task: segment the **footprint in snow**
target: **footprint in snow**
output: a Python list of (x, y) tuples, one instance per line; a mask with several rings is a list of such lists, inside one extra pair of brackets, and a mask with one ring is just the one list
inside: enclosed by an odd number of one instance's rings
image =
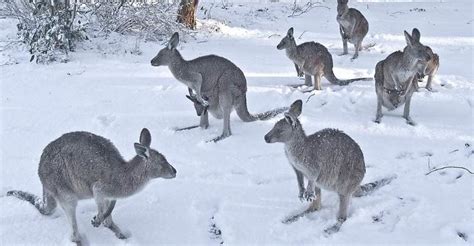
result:
[(101, 115), (97, 117), (97, 119), (101, 125), (101, 126), (106, 127), (108, 127), (115, 121), (116, 117), (112, 115)]

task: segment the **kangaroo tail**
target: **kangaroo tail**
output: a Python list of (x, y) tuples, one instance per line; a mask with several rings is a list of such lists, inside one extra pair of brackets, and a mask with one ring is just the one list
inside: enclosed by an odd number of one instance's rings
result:
[(239, 98), (236, 107), (235, 105), (236, 112), (241, 119), (245, 122), (250, 122), (258, 120), (266, 120), (274, 117), (281, 113), (285, 112), (289, 109), (288, 107), (284, 107), (278, 108), (262, 113), (254, 114), (250, 114), (248, 110), (246, 98), (245, 94)]
[(53, 211), (56, 206), (56, 202), (54, 198), (50, 195), (45, 192), (43, 192), (43, 199), (42, 199), (35, 195), (27, 192), (15, 190), (12, 190), (7, 192), (7, 196), (13, 196), (21, 200), (27, 201), (37, 208), (40, 213), (44, 215), (48, 215), (52, 214)]
[(396, 178), (396, 176), (392, 176), (390, 177), (384, 178), (379, 180), (362, 185), (354, 192), (353, 196), (358, 197), (365, 196), (370, 194), (381, 187), (386, 185)]
[(329, 82), (340, 86), (344, 86), (349, 84), (355, 81), (370, 81), (374, 79), (370, 77), (368, 77), (358, 78), (342, 80), (337, 78), (334, 73), (332, 69), (328, 69), (328, 71), (326, 71), (324, 75)]

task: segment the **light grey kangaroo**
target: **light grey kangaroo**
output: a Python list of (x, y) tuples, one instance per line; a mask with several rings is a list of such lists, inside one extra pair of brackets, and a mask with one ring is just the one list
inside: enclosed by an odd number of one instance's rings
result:
[(293, 35), (294, 29), (290, 28), (287, 33), (287, 34), (280, 42), (277, 46), (278, 51), (279, 50), (285, 49), (287, 57), (295, 63), (305, 74), (305, 85), (311, 87), (312, 83), (311, 77), (314, 76), (314, 90), (321, 90), (321, 77), (324, 76), (330, 83), (342, 86), (347, 85), (352, 82), (362, 80), (372, 80), (372, 78), (360, 78), (341, 80), (336, 77), (333, 72), (333, 63), (332, 56), (329, 52), (326, 47), (319, 43), (313, 42), (305, 42), (297, 46)]
[[(410, 102), (419, 76), (425, 76), (428, 61), (432, 59), (431, 55), (428, 51), (427, 47), (421, 44), (418, 39), (414, 38), (404, 30), (404, 33), (407, 45), (403, 52), (397, 51), (391, 54), (385, 59), (377, 63), (375, 70), (375, 86), (377, 97), (377, 109), (375, 122), (380, 124), (382, 116), (382, 105), (389, 110), (393, 110), (397, 108), (405, 103), (403, 115), (409, 125), (417, 125), (410, 117)], [(412, 32), (419, 33), (416, 27)]]
[[(425, 75), (429, 77), (428, 78), (427, 83), (425, 88), (430, 91), (433, 91), (432, 86), (432, 80), (439, 68), (439, 56), (435, 53), (434, 53), (430, 47), (426, 46), (427, 51), (430, 55), (431, 59), (427, 62), (427, 66), (425, 70)], [(418, 40), (416, 41), (420, 42), (420, 34), (419, 30), (415, 28), (412, 32), (412, 38)], [(418, 78), (418, 82), (423, 82), (424, 76), (419, 74)], [(419, 87), (418, 83), (415, 83), (415, 87), (418, 91)]]
[[(174, 33), (171, 38), (167, 47), (163, 48), (159, 52), (151, 61), (151, 66), (168, 66), (175, 78), (186, 85), (189, 89), (190, 94), (188, 98), (195, 103), (195, 107), (200, 107), (198, 104), (205, 106), (206, 110), (202, 110), (200, 116), (200, 127), (205, 129), (209, 127), (208, 116), (209, 111), (215, 118), (224, 120), (223, 131), (221, 135), (211, 140), (215, 142), (223, 139), (231, 135), (230, 120), (230, 114), (234, 108), (239, 116), (244, 122), (269, 119), (287, 110), (286, 107), (272, 110), (262, 113), (254, 115), (250, 114), (247, 107), (247, 101), (246, 97), (247, 87), (247, 83), (244, 73), (234, 64), (225, 58), (214, 55), (203, 56), (189, 61), (184, 60), (180, 53), (176, 48), (179, 42), (179, 37), (178, 33)], [(184, 130), (199, 127), (197, 126), (183, 128), (177, 130)], [(192, 93), (196, 91), (196, 96)]]
[(351, 60), (358, 58), (359, 53), (362, 49), (362, 42), (364, 38), (368, 32), (369, 28), (368, 22), (361, 12), (356, 9), (348, 7), (348, 0), (338, 0), (337, 11), (337, 21), (339, 25), (340, 34), (343, 42), (343, 51), (342, 55), (348, 54), (348, 49), (347, 42), (348, 42), (354, 45), (355, 51), (354, 55)]
[(98, 208), (98, 213), (91, 222), (95, 228), (102, 224), (113, 232), (120, 239), (125, 239), (126, 237), (112, 219), (111, 214), (117, 199), (131, 196), (141, 190), (151, 179), (160, 178), (170, 179), (176, 177), (176, 169), (170, 165), (164, 156), (155, 150), (150, 148), (151, 136), (147, 129), (142, 129), (139, 143), (133, 144), (137, 155), (129, 161), (125, 161), (116, 148), (109, 140), (88, 132), (72, 132), (63, 135), (46, 146), (41, 156), (38, 172), (43, 188), (43, 199), (32, 194), (21, 191), (10, 191), (6, 194), (29, 202), (35, 206), (41, 214), (46, 215), (52, 214), (58, 203), (64, 211), (72, 227), (71, 241), (81, 244), (81, 240), (76, 221), (76, 208), (78, 200), (94, 198)]
[[(367, 195), (376, 188), (389, 183), (393, 178), (383, 179), (374, 183), (370, 183), (360, 186), (365, 174), (365, 166), (363, 154), (358, 144), (351, 138), (341, 131), (334, 129), (324, 129), (308, 136), (306, 135), (298, 118), (302, 110), (302, 100), (297, 100), (290, 107), (284, 118), (277, 122), (271, 130), (266, 134), (264, 138), (267, 143), (282, 142), (285, 146), (285, 153), (289, 161), (296, 174), (298, 185), (300, 200), (305, 199), (313, 202), (305, 212), (284, 221), (284, 223), (292, 222), (306, 213), (312, 212), (320, 209), (321, 205), (321, 188), (336, 192), (339, 196), (339, 209), (337, 217), (339, 223), (325, 231), (331, 233), (337, 231), (341, 225), (347, 218), (347, 211), (352, 195), (359, 196)], [(309, 181), (305, 190), (304, 185), (304, 177)]]

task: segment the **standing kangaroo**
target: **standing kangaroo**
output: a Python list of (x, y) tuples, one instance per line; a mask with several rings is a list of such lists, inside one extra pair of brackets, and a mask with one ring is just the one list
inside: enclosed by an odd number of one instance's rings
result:
[(287, 34), (280, 42), (277, 46), (278, 51), (279, 50), (285, 49), (287, 57), (295, 63), (305, 74), (305, 86), (312, 86), (311, 76), (314, 76), (314, 90), (321, 90), (321, 77), (324, 76), (330, 83), (342, 86), (358, 80), (372, 80), (372, 78), (358, 78), (345, 80), (341, 80), (336, 77), (333, 72), (333, 63), (332, 56), (329, 52), (326, 47), (319, 43), (313, 42), (305, 42), (297, 46), (293, 35), (294, 29), (290, 28), (287, 33)]
[(432, 58), (428, 48), (419, 42), (419, 31), (415, 28), (412, 33), (418, 33), (418, 37), (414, 38), (404, 30), (407, 47), (402, 51), (397, 51), (391, 54), (385, 59), (377, 63), (375, 70), (375, 86), (377, 97), (377, 109), (375, 122), (380, 123), (383, 116), (382, 111), (382, 105), (389, 110), (393, 110), (399, 107), (400, 105), (405, 104), (403, 116), (406, 120), (407, 124), (416, 125), (409, 115), (411, 98), (415, 89), (415, 83), (417, 83), (418, 77), (426, 75), (426, 70), (427, 64)]
[[(224, 120), (223, 131), (221, 135), (211, 140), (215, 142), (223, 139), (231, 135), (230, 120), (230, 115), (233, 109), (235, 109), (239, 117), (245, 122), (268, 119), (287, 110), (287, 108), (280, 108), (254, 115), (250, 114), (247, 107), (247, 100), (246, 98), (247, 86), (246, 78), (240, 68), (225, 58), (214, 55), (203, 56), (189, 61), (184, 60), (180, 53), (176, 48), (179, 42), (179, 37), (178, 33), (174, 33), (171, 38), (167, 47), (163, 48), (159, 52), (151, 61), (151, 66), (167, 66), (175, 78), (186, 85), (189, 89), (190, 95), (188, 98), (195, 103), (195, 107), (205, 106), (207, 110), (201, 110), (199, 127), (206, 129), (209, 125), (208, 118), (208, 111), (216, 118)], [(199, 126), (192, 126), (178, 130), (191, 129)], [(196, 91), (196, 95), (191, 94)]]
[(348, 49), (347, 42), (354, 44), (355, 50), (354, 57), (353, 55), (352, 60), (358, 57), (359, 53), (362, 49), (362, 42), (364, 38), (368, 32), (369, 28), (368, 22), (361, 12), (356, 9), (348, 7), (348, 0), (338, 0), (337, 11), (337, 21), (339, 25), (340, 34), (343, 42), (343, 51), (342, 55), (348, 54)]
[[(427, 62), (427, 66), (425, 70), (425, 75), (429, 76), (428, 77), (426, 88), (427, 90), (432, 91), (432, 80), (439, 68), (439, 56), (435, 53), (434, 53), (430, 47), (426, 46), (425, 47), (427, 51), (430, 55), (431, 59)], [(420, 42), (420, 34), (419, 30), (415, 28), (412, 32), (412, 38)], [(418, 82), (423, 82), (423, 80), (424, 76), (419, 74), (418, 78)], [(418, 83), (414, 83), (416, 90), (419, 88)]]
[(46, 215), (52, 214), (58, 202), (64, 211), (72, 227), (71, 240), (80, 244), (81, 240), (76, 221), (76, 208), (78, 200), (94, 198), (98, 208), (98, 214), (92, 219), (92, 225), (97, 228), (101, 224), (110, 229), (120, 239), (125, 239), (126, 237), (112, 219), (112, 211), (118, 198), (124, 198), (132, 195), (143, 189), (150, 179), (161, 178), (169, 179), (176, 177), (176, 169), (168, 163), (164, 156), (155, 150), (150, 148), (151, 138), (150, 132), (146, 128), (141, 131), (139, 143), (133, 144), (137, 155), (129, 161), (125, 161), (116, 148), (110, 141), (102, 137), (86, 132), (72, 132), (63, 135), (46, 146), (41, 156), (38, 172), (43, 188), (43, 198), (41, 199), (34, 195), (23, 191), (10, 191), (6, 194), (29, 202), (35, 206), (41, 214)]
[[(359, 186), (365, 175), (365, 166), (363, 154), (358, 144), (351, 138), (341, 131), (334, 129), (324, 129), (308, 136), (306, 135), (298, 118), (302, 110), (302, 100), (297, 100), (290, 107), (284, 118), (277, 122), (271, 130), (266, 134), (264, 138), (267, 143), (282, 142), (285, 146), (285, 153), (290, 163), (296, 174), (299, 192), (299, 197), (301, 200), (305, 199), (313, 202), (305, 212), (306, 213), (315, 211), (321, 208), (321, 188), (336, 192), (339, 196), (339, 210), (337, 214), (338, 226), (330, 228), (328, 232), (332, 232), (339, 229), (340, 225), (346, 220), (349, 203), (352, 196), (361, 196), (366, 195), (377, 188), (390, 182), (392, 178), (384, 179), (361, 186)], [(309, 181), (305, 190), (304, 185), (304, 177)], [(285, 221), (289, 222), (295, 218)]]
[[(350, 199), (353, 193), (357, 191), (365, 174), (365, 166), (363, 154), (358, 144), (347, 135), (338, 130), (332, 129), (324, 129), (308, 136), (306, 135), (298, 118), (302, 110), (302, 100), (297, 100), (290, 107), (284, 118), (277, 122), (273, 128), (266, 134), (264, 138), (267, 143), (282, 142), (285, 146), (285, 153), (296, 174), (299, 192), (299, 198), (313, 201), (308, 210), (312, 211), (319, 210), (321, 206), (321, 188), (337, 192), (339, 196), (339, 210), (337, 216), (338, 221), (342, 223), (347, 219), (347, 211)], [(304, 186), (304, 177), (309, 181), (305, 190)]]

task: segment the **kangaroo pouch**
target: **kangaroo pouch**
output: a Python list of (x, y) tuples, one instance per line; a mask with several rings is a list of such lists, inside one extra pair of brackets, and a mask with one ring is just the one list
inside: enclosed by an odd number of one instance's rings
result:
[(384, 88), (383, 91), (383, 98), (382, 102), (383, 106), (390, 110), (390, 111), (395, 109), (402, 105), (406, 102), (406, 100), (412, 96), (413, 92), (412, 88), (411, 87), (407, 90), (397, 90)]

